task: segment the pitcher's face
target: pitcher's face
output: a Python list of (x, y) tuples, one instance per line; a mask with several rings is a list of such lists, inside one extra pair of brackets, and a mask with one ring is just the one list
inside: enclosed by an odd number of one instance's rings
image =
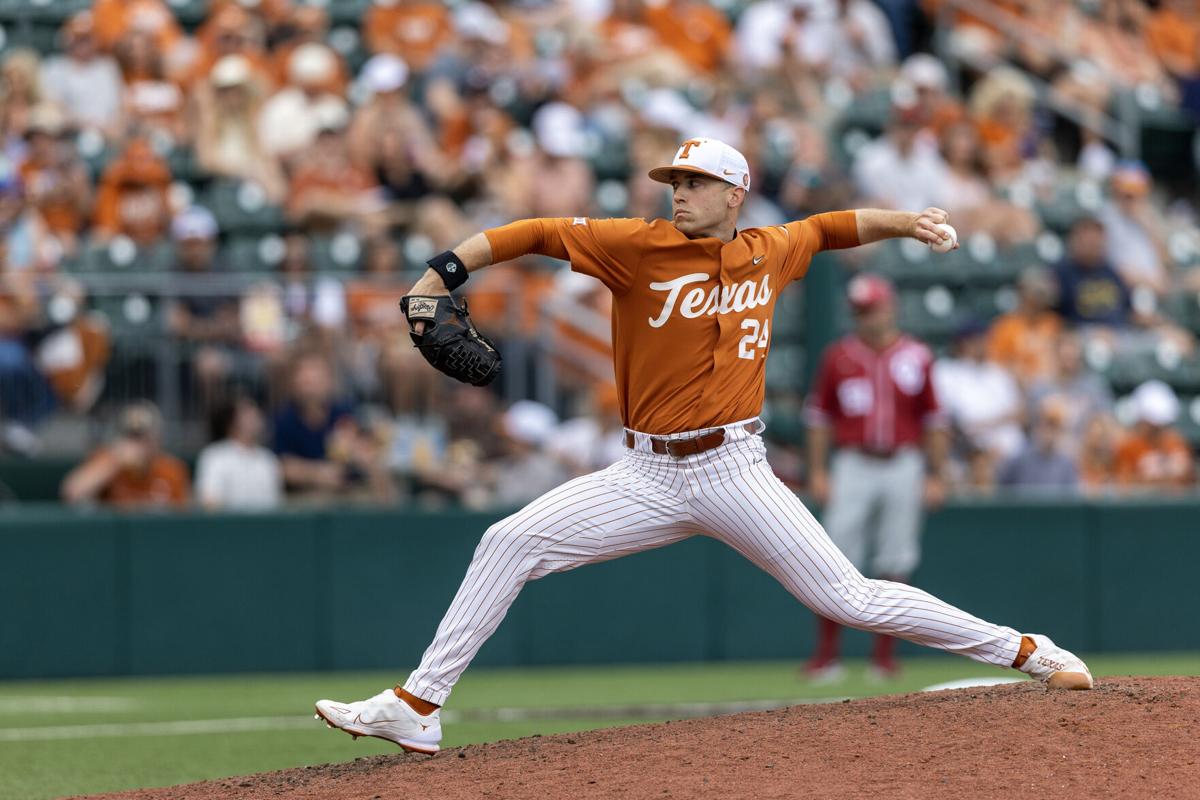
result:
[(745, 195), (744, 190), (718, 179), (677, 169), (672, 175), (670, 183), (672, 190), (672, 222), (684, 234), (693, 238), (708, 235), (720, 228), (728, 221), (736, 222), (737, 215)]

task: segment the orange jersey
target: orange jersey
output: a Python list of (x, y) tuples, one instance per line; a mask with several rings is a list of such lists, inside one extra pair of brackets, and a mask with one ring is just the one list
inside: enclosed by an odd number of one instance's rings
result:
[(993, 360), (1009, 369), (1023, 382), (1049, 377), (1054, 368), (1054, 344), (1062, 328), (1062, 319), (1055, 312), (1045, 311), (1032, 320), (1016, 311), (1000, 316), (993, 325), (989, 334), (988, 347), (989, 355)]
[[(187, 466), (181, 461), (170, 454), (161, 453), (156, 455), (146, 470), (121, 469), (99, 495), (104, 504), (120, 508), (184, 506), (189, 502), (190, 491)], [(94, 454), (90, 460), (109, 459), (114, 458), (109, 451), (102, 449)]]
[(599, 279), (612, 291), (612, 335), (617, 389), (622, 419), (628, 429), (663, 435), (722, 425), (756, 416), (762, 408), (765, 386), (765, 362), (770, 343), (770, 322), (781, 289), (806, 273), (813, 255), (821, 250), (856, 246), (858, 242), (855, 211), (819, 214), (787, 225), (741, 230), (728, 244), (712, 237), (690, 239), (666, 220), (561, 218), (522, 221), (486, 232), (496, 262), (533, 252), (571, 261), (572, 269)]
[(1118, 443), (1113, 467), (1118, 484), (1140, 486), (1187, 486), (1193, 482), (1194, 470), (1191, 448), (1181, 434), (1168, 428), (1155, 442), (1137, 433), (1131, 433)]

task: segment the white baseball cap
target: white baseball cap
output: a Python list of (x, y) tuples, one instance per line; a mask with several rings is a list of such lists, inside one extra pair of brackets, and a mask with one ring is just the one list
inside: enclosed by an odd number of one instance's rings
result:
[(320, 43), (308, 42), (297, 47), (290, 56), (287, 69), (290, 82), (300, 86), (326, 83), (333, 78), (337, 71), (337, 60), (332, 50)]
[(207, 209), (202, 206), (191, 206), (175, 216), (171, 223), (171, 233), (173, 238), (178, 241), (194, 239), (201, 239), (210, 240), (216, 237), (218, 233), (218, 224), (213, 214)]
[(249, 61), (243, 56), (239, 54), (231, 54), (223, 57), (216, 62), (209, 75), (210, 82), (217, 88), (227, 88), (245, 84), (251, 80), (253, 73), (253, 69)]
[(900, 72), (901, 76), (914, 86), (920, 88), (931, 88), (944, 91), (948, 84), (948, 76), (946, 68), (942, 62), (933, 56), (926, 53), (915, 53), (904, 60)]
[(369, 91), (374, 94), (391, 92), (401, 89), (407, 81), (409, 71), (406, 62), (398, 56), (388, 53), (381, 53), (374, 56), (365, 63), (360, 74), (363, 82)]
[(679, 148), (670, 166), (651, 169), (648, 174), (651, 179), (663, 183), (669, 183), (673, 172), (677, 171), (692, 172), (711, 176), (747, 190), (750, 188), (750, 176), (746, 159), (739, 151), (724, 142), (709, 138), (697, 137), (686, 140)]
[(1175, 422), (1179, 412), (1179, 401), (1174, 391), (1163, 381), (1155, 379), (1144, 382), (1135, 389), (1132, 395), (1133, 404), (1137, 419), (1158, 426), (1166, 426)]

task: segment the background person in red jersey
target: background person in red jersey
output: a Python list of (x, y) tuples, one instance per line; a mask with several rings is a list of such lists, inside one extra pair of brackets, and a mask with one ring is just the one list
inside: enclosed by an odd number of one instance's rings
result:
[[(948, 447), (948, 429), (929, 375), (933, 357), (928, 345), (899, 331), (896, 321), (894, 288), (885, 278), (863, 274), (851, 280), (847, 295), (855, 320), (855, 330), (833, 344), (825, 352), (805, 409), (812, 494), (824, 510), (823, 523), (835, 545), (863, 572), (888, 580), (905, 583), (919, 562), (923, 505), (940, 505), (946, 493), (941, 476)], [(839, 661), (839, 625), (818, 616), (818, 645), (806, 669), (813, 680), (834, 681), (844, 674)], [(884, 679), (896, 675), (895, 638), (877, 633), (872, 655), (871, 673)]]

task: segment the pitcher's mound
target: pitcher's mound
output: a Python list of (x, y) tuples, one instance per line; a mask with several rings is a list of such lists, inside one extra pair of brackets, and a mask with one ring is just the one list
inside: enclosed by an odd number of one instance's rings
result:
[(446, 750), (434, 758), (401, 754), (176, 787), (106, 796), (126, 800), (167, 800), (340, 798), (396, 800), (400, 798), (539, 800), (602, 798), (886, 798), (892, 800), (1029, 797), (1079, 798), (1196, 796), (1200, 782), (1200, 756), (1195, 737), (1200, 728), (1200, 677), (1102, 678), (1093, 691), (1051, 692), (1032, 682), (793, 707), (781, 710), (516, 740)]

